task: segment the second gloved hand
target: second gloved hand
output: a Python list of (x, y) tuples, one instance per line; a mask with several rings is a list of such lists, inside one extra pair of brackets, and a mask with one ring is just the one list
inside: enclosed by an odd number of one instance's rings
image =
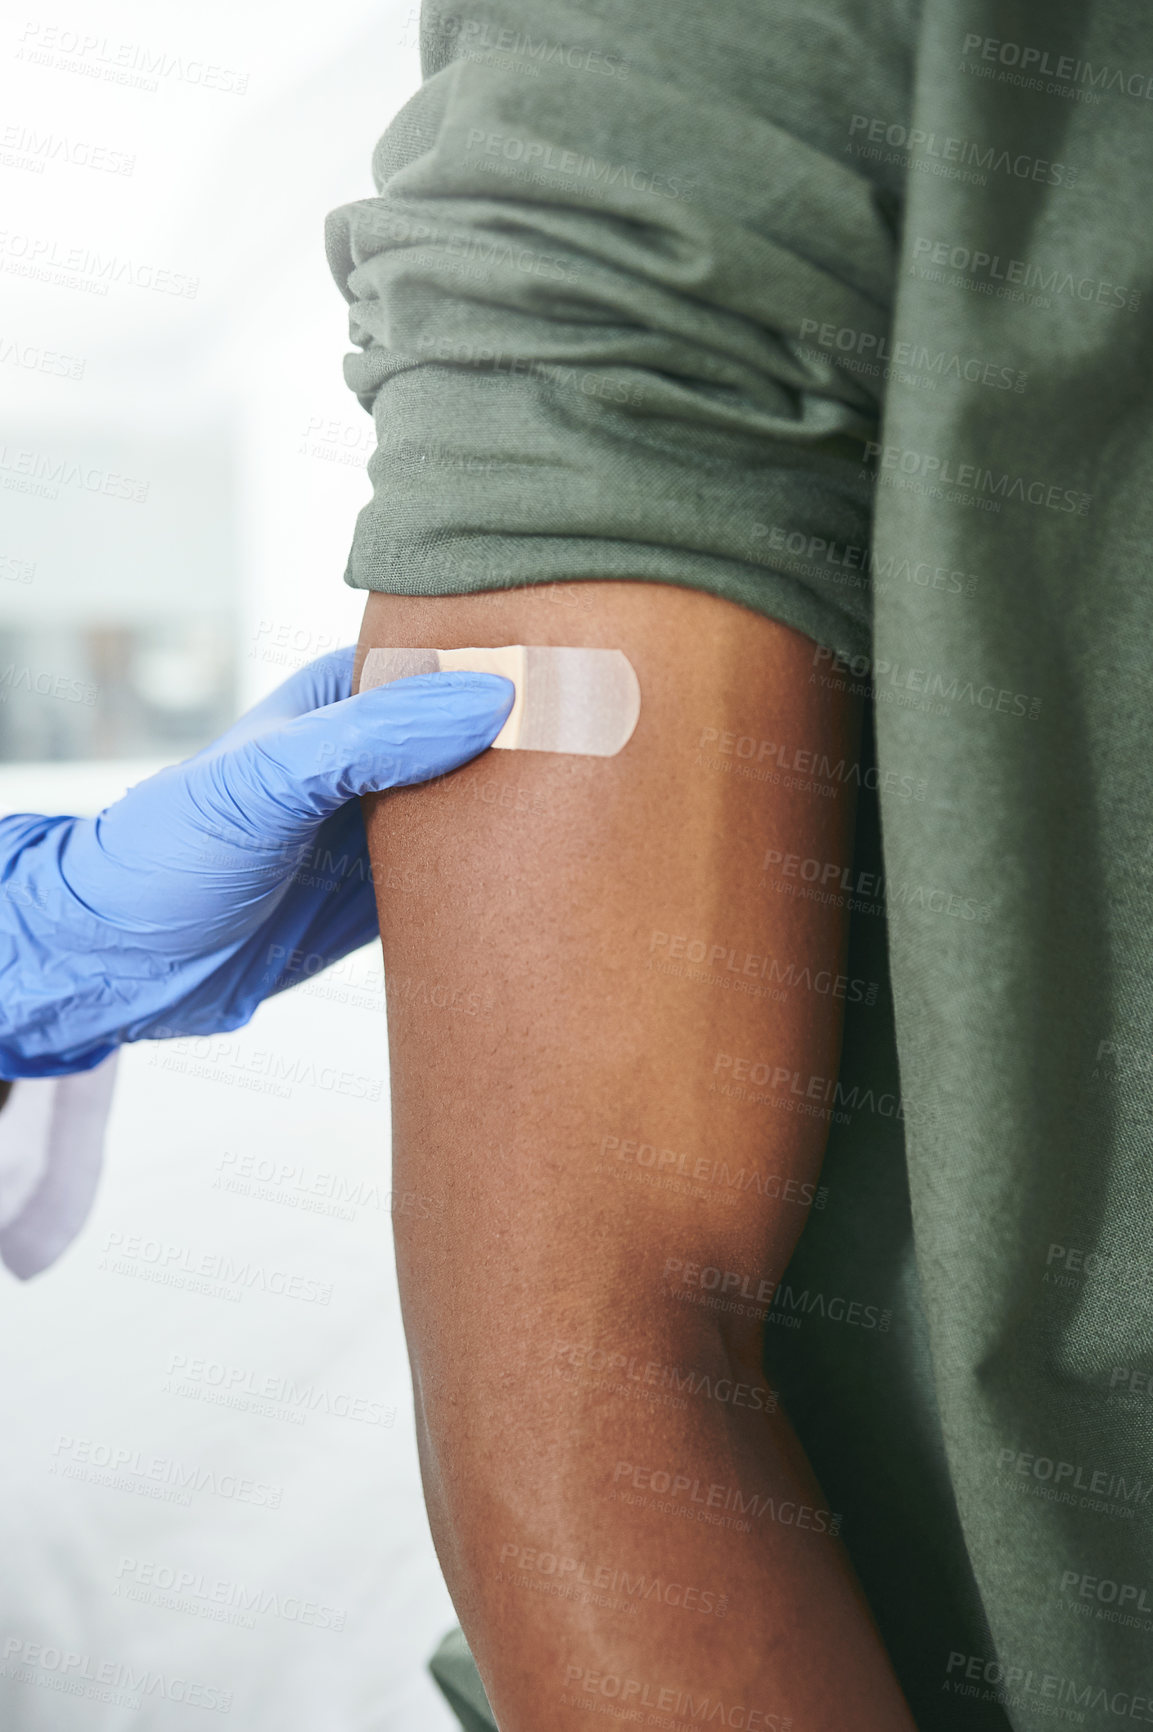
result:
[(492, 674), (440, 673), (403, 680), (350, 697), (353, 650), (349, 647), (304, 667), (201, 754), (142, 782), (93, 820), (17, 813), (0, 821), (0, 1076), (47, 1076), (90, 1068), (123, 1041), (234, 1029), (249, 1020), (260, 1000), (301, 978), (289, 961), (302, 952), (329, 964), (369, 941), (378, 929), (358, 794), (421, 782), (456, 768), (492, 744), (513, 703), (512, 683)]

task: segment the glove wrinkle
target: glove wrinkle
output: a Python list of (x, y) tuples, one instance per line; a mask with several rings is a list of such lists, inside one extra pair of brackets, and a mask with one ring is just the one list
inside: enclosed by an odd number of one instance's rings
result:
[(20, 813), (0, 820), (0, 962), (6, 987), (0, 1007), (0, 1078), (49, 1076), (90, 1069), (124, 1041), (230, 1031), (248, 1022), (263, 999), (305, 978), (293, 960), (308, 955), (309, 977), (377, 936), (377, 919), (364, 828), (355, 795), (439, 776), (473, 757), (494, 739), (512, 706), (512, 683), (494, 676), (439, 674), (350, 697), (353, 650), (349, 646), (299, 670), (207, 750), (138, 784), (93, 819)]

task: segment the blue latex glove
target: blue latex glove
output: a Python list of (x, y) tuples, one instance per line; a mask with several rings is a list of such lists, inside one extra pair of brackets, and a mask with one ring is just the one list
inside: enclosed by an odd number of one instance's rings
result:
[(495, 674), (441, 673), (410, 678), (351, 697), (352, 647), (322, 657), (299, 671), (203, 752), (140, 783), (95, 819), (18, 814), (0, 819), (0, 1078), (48, 1076), (90, 1069), (124, 1041), (227, 1031), (246, 1024), (263, 998), (302, 979), (289, 967), (293, 951), (336, 961), (376, 936), (377, 918), (362, 818), (356, 795), (421, 782), (456, 768), (488, 747), (511, 710), (514, 686)]

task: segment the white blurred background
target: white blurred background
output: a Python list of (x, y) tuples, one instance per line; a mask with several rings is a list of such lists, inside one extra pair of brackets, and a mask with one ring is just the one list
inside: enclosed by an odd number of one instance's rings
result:
[[(371, 423), (342, 382), (347, 308), (324, 262), (322, 220), (332, 207), (371, 193), (371, 147), (419, 81), (414, 0), (203, 0), (195, 9), (163, 0), (10, 10), (0, 43), (0, 809), (93, 812), (158, 763), (186, 755), (301, 662), (355, 636), (364, 599), (341, 583), (356, 511), (366, 498)], [(381, 973), (367, 951), (263, 1008), (248, 1029), (197, 1052), (142, 1045), (123, 1054), (98, 1205), (82, 1236), (54, 1269), (25, 1285), (1, 1274), (0, 1722), (7, 1732), (191, 1731), (220, 1715), (247, 1732), (440, 1732), (455, 1725), (423, 1667), (453, 1617), (423, 1516), (391, 1249), (386, 1051)], [(215, 1266), (221, 1255), (262, 1274), (242, 1289), (157, 1278)], [(75, 1659), (16, 1672), (13, 1644), (40, 1643)], [(291, 1082), (264, 1089), (264, 1054), (300, 1064)], [(333, 1068), (363, 1080), (345, 1093), (323, 1085)]]

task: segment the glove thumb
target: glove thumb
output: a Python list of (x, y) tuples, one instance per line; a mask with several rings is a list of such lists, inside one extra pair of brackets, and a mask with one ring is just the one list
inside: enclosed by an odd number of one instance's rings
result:
[(268, 845), (294, 841), (351, 799), (365, 793), (422, 782), (449, 772), (476, 756), (492, 743), (513, 706), (515, 686), (501, 676), (468, 672), (444, 672), (412, 677), (370, 690), (306, 714), (197, 765), (199, 788), (189, 790), (212, 809), (218, 823), (223, 819)]

